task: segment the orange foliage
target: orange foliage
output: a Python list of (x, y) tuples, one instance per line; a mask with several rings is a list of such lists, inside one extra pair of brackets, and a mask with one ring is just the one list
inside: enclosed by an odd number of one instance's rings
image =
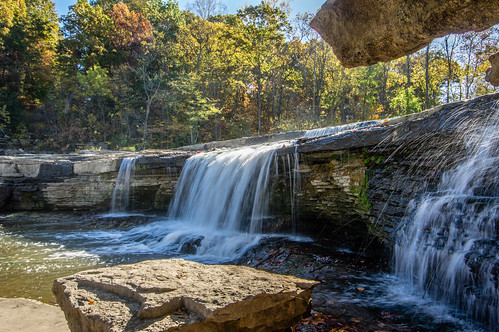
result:
[(145, 43), (149, 43), (154, 41), (153, 28), (149, 20), (140, 13), (129, 10), (128, 6), (124, 2), (119, 2), (113, 6), (109, 16), (114, 19), (114, 22), (116, 33), (112, 41), (116, 48), (119, 49), (130, 52), (134, 51), (138, 52)]

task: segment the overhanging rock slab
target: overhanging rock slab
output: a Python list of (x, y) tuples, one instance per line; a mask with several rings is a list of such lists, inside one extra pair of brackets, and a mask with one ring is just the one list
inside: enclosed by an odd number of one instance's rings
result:
[(65, 314), (69, 326), (72, 331), (238, 331), (246, 330), (259, 331), (281, 330), (287, 328), (309, 312), (312, 289), (318, 282), (301, 279), (295, 277), (278, 275), (242, 266), (222, 265), (209, 265), (178, 259), (146, 261), (129, 265), (122, 265), (77, 273), (54, 281), (53, 290), (57, 300)]
[(322, 7), (313, 20), (310, 25), (319, 32), (325, 41), (331, 45), (336, 56), (345, 67), (353, 67), (371, 65), (381, 61), (386, 62), (412, 53), (428, 45), (433, 39), (453, 33), (460, 33), (472, 30), (481, 31), (499, 23), (499, 0), (328, 0)]

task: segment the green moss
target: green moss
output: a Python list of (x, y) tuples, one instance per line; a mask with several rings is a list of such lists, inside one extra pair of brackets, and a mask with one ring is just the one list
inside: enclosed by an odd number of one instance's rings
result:
[(359, 207), (363, 210), (367, 212), (370, 210), (371, 206), (367, 196), (368, 184), (368, 176), (366, 173), (365, 175), (361, 182), (359, 186), (355, 187), (354, 186), (350, 187), (350, 192), (356, 196), (356, 202)]
[(384, 161), (385, 157), (380, 155), (373, 155), (369, 156), (368, 155), (365, 159), (364, 157), (364, 165), (369, 168), (380, 166)]

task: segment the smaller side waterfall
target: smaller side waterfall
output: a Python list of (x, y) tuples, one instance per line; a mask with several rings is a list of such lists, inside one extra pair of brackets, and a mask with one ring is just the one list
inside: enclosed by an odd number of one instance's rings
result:
[(462, 309), (466, 315), (495, 330), (499, 322), (499, 284), (498, 280), (499, 262), (498, 242), (499, 198), (499, 111), (491, 111), (488, 123), (478, 124), (469, 124), (467, 129), (463, 123), (464, 140), (469, 144), (469, 157), (457, 167), (444, 173), (438, 191), (428, 193), (421, 199), (414, 202), (415, 206), (396, 235), (396, 243), (394, 253), (396, 273), (410, 280), (431, 295)]
[(130, 193), (130, 182), (134, 175), (135, 171), (135, 164), (138, 157), (127, 157), (122, 160), (116, 181), (115, 188), (113, 192), (111, 204), (111, 209), (110, 213), (115, 214), (122, 214), (128, 212), (129, 207)]
[[(300, 157), (297, 151), (297, 146), (295, 146), (295, 152), (292, 154), (287, 154), (286, 156), (282, 156), (282, 161), (285, 168), (285, 172), (288, 173), (288, 180), (290, 191), (291, 216), (292, 220), (292, 230), (295, 234), (297, 230), (296, 223), (296, 218), (298, 210), (298, 202), (297, 195), (299, 191), (301, 184), (301, 180), (299, 168), (299, 159)], [(278, 171), (278, 165), (276, 165), (276, 171)], [(276, 161), (277, 164), (277, 158)]]

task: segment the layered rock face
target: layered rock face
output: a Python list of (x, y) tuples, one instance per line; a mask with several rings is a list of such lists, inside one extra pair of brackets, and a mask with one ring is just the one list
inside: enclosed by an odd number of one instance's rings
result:
[[(363, 246), (373, 238), (391, 244), (393, 233), (406, 213), (410, 201), (429, 190), (434, 190), (439, 183), (444, 172), (457, 166), (469, 152), (465, 132), (476, 129), (487, 123), (489, 117), (497, 107), (499, 94), (492, 94), (469, 101), (440, 106), (425, 112), (387, 120), (383, 125), (372, 128), (351, 131), (338, 135), (319, 138), (301, 142), (298, 146), (279, 150), (280, 155), (299, 153), (299, 170), (301, 186), (296, 195), (296, 221), (298, 232), (310, 235), (319, 241), (334, 245)], [(289, 195), (289, 186), (275, 199)], [(283, 174), (283, 183), (289, 183), (287, 174)]]
[(124, 265), (83, 272), (67, 277), (54, 280), (53, 291), (72, 331), (211, 331), (263, 331), (284, 330), (309, 312), (312, 288), (319, 283), (290, 276), (277, 275), (243, 266), (222, 266), (206, 265), (180, 259), (171, 259), (140, 262), (132, 265)]
[(435, 38), (440, 37), (453, 33), (460, 33), (472, 30), (480, 31), (499, 23), (499, 0), (464, 0), (458, 1), (424, 0), (327, 0), (310, 25), (319, 32), (325, 41), (331, 45), (336, 56), (345, 67), (351, 67), (371, 65), (381, 61), (386, 62), (412, 53), (426, 46)]
[[(112, 152), (107, 153), (90, 152), (72, 155), (22, 155), (0, 156), (0, 206), (4, 211), (71, 210), (89, 210), (104, 211), (109, 209), (112, 193), (114, 189), (119, 168), (123, 159), (132, 154)], [(135, 208), (149, 210), (153, 208), (165, 210), (183, 164), (190, 154), (170, 151), (151, 153), (145, 152), (138, 157), (136, 170), (134, 175), (132, 200)]]

